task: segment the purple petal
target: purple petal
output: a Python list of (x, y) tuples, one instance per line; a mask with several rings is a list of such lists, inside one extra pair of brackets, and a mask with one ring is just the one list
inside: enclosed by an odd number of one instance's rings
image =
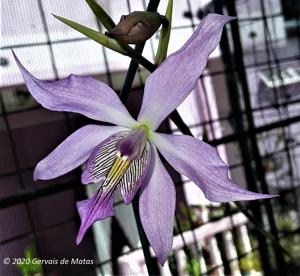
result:
[(121, 102), (115, 92), (108, 86), (105, 83), (98, 81), (91, 77), (84, 77), (73, 75), (58, 81), (46, 81), (40, 80), (31, 75), (20, 62), (14, 53), (13, 54), (26, 83), (27, 88), (33, 97), (45, 108), (56, 111), (63, 111), (80, 113), (88, 117), (93, 119), (111, 123), (122, 126), (131, 127), (137, 123), (128, 112), (125, 106)]
[(216, 14), (208, 14), (203, 20), (189, 40), (185, 43), (181, 49), (169, 56), (148, 78), (146, 82), (143, 101), (140, 113), (138, 117), (138, 121), (145, 121), (151, 124), (154, 131), (160, 124), (188, 95), (194, 88), (198, 79), (206, 65), (208, 57), (218, 44), (220, 39), (223, 27), (226, 23), (233, 19), (232, 17), (224, 16)]
[(157, 151), (153, 146), (152, 159), (152, 169), (149, 173), (149, 179), (142, 188), (139, 201), (139, 211), (142, 224), (148, 239), (157, 257), (160, 264), (164, 264), (172, 247), (173, 239), (173, 222), (175, 210), (175, 202), (176, 198), (175, 191), (175, 187), (173, 181), (164, 167), (158, 155)]
[(104, 179), (111, 168), (116, 158), (117, 152), (116, 144), (118, 143), (120, 139), (125, 137), (128, 133), (128, 131), (124, 131), (115, 133), (107, 138), (95, 147), (88, 160), (86, 167), (81, 176), (81, 180), (83, 184), (96, 183)]
[(81, 220), (81, 224), (79, 232), (77, 237), (76, 244), (78, 245), (81, 241), (88, 228), (95, 222), (106, 218), (114, 215), (113, 202), (113, 197), (114, 193), (117, 183), (112, 183), (107, 185), (102, 185), (96, 193), (89, 199), (77, 202), (77, 207)]
[(228, 176), (228, 167), (220, 158), (215, 148), (193, 137), (182, 135), (171, 135), (154, 133), (153, 137), (153, 141), (161, 153), (172, 166), (180, 173), (184, 175), (194, 182), (200, 187), (207, 199), (216, 202), (227, 202), (243, 200), (252, 200), (275, 197), (274, 195), (260, 194), (248, 191), (244, 188), (237, 185), (230, 180)]
[(71, 135), (64, 141), (52, 152), (45, 158), (38, 163), (35, 169), (34, 174), (34, 180), (41, 179), (46, 180), (55, 178), (64, 174), (70, 171), (84, 163), (88, 159), (92, 152), (99, 142), (105, 139), (114, 133), (124, 130), (126, 128), (113, 126), (108, 126), (88, 125), (81, 128), (75, 132)]
[(120, 181), (121, 191), (125, 204), (129, 204), (132, 200), (136, 193), (143, 184), (148, 174), (150, 168), (151, 162), (151, 147), (149, 143), (147, 143), (140, 158), (134, 160)]

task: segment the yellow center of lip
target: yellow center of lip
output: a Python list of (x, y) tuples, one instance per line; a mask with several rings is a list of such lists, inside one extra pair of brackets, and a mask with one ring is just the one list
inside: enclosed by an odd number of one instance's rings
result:
[(131, 164), (132, 161), (128, 159), (117, 156), (107, 176), (108, 181), (113, 183), (117, 183), (125, 173)]

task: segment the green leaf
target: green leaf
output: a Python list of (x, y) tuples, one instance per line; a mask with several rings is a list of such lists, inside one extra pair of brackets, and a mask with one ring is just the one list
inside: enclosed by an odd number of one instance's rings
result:
[(110, 38), (107, 36), (97, 31), (91, 29), (80, 24), (65, 18), (53, 14), (53, 16), (62, 22), (81, 33), (87, 37), (108, 48), (115, 51), (128, 56), (128, 52), (122, 48), (118, 42), (114, 39)]
[(64, 23), (70, 27), (74, 29), (91, 39), (97, 42), (105, 47), (109, 48), (124, 55), (129, 56), (137, 62), (144, 66), (146, 68), (151, 71), (154, 71), (155, 67), (156, 66), (146, 59), (141, 55), (134, 50), (133, 48), (126, 44), (120, 43), (114, 39), (102, 34), (99, 32), (86, 27), (82, 25), (62, 17), (53, 14), (53, 16)]
[(161, 30), (158, 48), (155, 60), (157, 65), (161, 64), (165, 59), (167, 56), (167, 54), (169, 42), (171, 30), (172, 20), (173, 4), (173, 0), (169, 0), (165, 16), (168, 21), (168, 23), (167, 25), (163, 25)]
[(100, 5), (94, 0), (86, 0), (87, 3), (93, 12), (106, 29), (109, 31), (115, 27), (116, 25), (112, 19)]

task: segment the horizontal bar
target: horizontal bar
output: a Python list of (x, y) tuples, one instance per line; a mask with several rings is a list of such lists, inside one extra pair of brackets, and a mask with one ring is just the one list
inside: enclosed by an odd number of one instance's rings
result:
[(0, 199), (0, 209), (6, 207), (7, 207), (18, 204), (28, 201), (47, 196), (71, 189), (77, 188), (81, 188), (81, 183), (75, 181), (71, 181), (71, 182), (57, 184), (55, 185), (48, 185), (50, 186), (35, 189), (31, 189), (21, 190), (18, 193), (5, 198)]

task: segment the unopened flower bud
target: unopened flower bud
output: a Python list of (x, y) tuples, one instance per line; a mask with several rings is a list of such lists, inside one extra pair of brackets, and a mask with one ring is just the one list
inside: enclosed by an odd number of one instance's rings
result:
[(149, 12), (140, 12), (136, 11), (128, 15), (123, 15), (120, 20), (116, 27), (109, 31), (105, 33), (106, 35), (124, 43), (133, 44), (145, 42), (148, 39), (157, 31), (161, 24), (167, 24), (165, 17), (157, 13)]

